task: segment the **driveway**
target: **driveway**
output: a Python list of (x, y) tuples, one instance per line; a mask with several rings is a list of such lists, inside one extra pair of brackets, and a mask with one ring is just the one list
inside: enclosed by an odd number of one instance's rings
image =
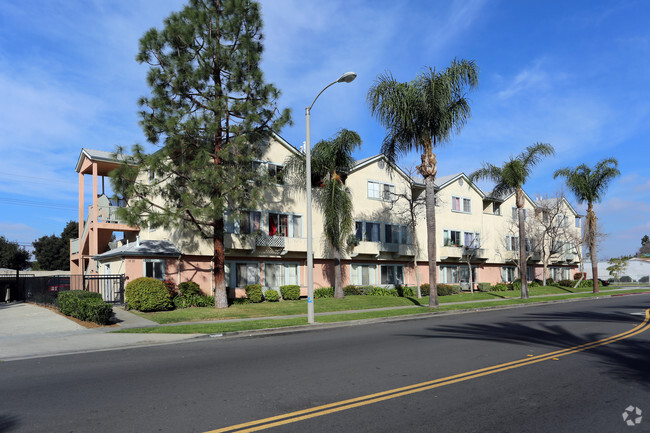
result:
[(109, 332), (125, 328), (156, 325), (156, 324), (126, 311), (120, 307), (113, 307), (119, 326), (94, 328), (88, 329), (46, 308), (26, 303), (11, 303), (9, 304), (0, 304), (0, 360), (5, 361), (84, 352), (156, 345), (195, 339), (197, 334), (117, 334)]

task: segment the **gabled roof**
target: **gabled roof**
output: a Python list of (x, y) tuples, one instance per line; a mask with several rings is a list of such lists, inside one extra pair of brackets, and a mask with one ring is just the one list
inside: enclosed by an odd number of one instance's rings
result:
[[(552, 207), (556, 205), (559, 197), (553, 197), (546, 199), (538, 198), (535, 202), (536, 207)], [(583, 217), (584, 215), (579, 214), (568, 201), (565, 197), (561, 197), (562, 200), (569, 209), (573, 212), (576, 217)]]
[(361, 159), (356, 161), (354, 166), (350, 172), (351, 173), (362, 169), (374, 163), (382, 160), (389, 165), (390, 169), (394, 170), (403, 177), (410, 183), (413, 183), (413, 179), (397, 165), (393, 163), (383, 154), (378, 154), (373, 156)]
[(132, 242), (115, 249), (107, 251), (107, 252), (94, 256), (93, 259), (101, 261), (101, 260), (116, 257), (131, 256), (154, 257), (163, 257), (168, 256), (177, 257), (181, 255), (181, 253), (172, 242), (165, 240), (142, 240), (140, 241)]
[(117, 164), (124, 161), (128, 161), (130, 157), (129, 155), (119, 155), (116, 159), (114, 152), (107, 151), (82, 148), (76, 166), (75, 171), (80, 173), (84, 158), (88, 159), (92, 161), (113, 163)]
[[(496, 196), (491, 193), (486, 197), (489, 199), (495, 201), (504, 202), (513, 196), (516, 192), (514, 191), (506, 195), (499, 197)], [(537, 207), (535, 204), (534, 200), (522, 189), (523, 192), (525, 197), (530, 203), (533, 207)]]

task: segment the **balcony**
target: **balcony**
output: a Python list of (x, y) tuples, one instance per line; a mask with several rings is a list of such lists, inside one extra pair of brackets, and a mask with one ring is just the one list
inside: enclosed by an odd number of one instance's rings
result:
[(75, 239), (70, 239), (70, 250), (71, 254), (75, 254), (79, 253), (79, 239), (77, 238)]
[(271, 236), (264, 234), (259, 234), (255, 239), (255, 245), (258, 247), (264, 247), (277, 248), (284, 249), (285, 245), (285, 237), (279, 236)]
[(454, 259), (461, 259), (464, 254), (464, 248), (459, 246), (450, 245), (446, 245), (439, 248), (438, 254), (439, 260)]

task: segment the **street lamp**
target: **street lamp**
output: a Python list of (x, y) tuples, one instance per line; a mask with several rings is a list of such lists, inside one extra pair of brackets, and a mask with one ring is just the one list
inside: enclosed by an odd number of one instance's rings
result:
[(353, 72), (346, 72), (335, 81), (329, 84), (320, 91), (310, 106), (305, 108), (306, 120), (306, 144), (305, 148), (306, 162), (306, 194), (307, 208), (306, 212), (307, 218), (307, 265), (308, 287), (308, 324), (314, 324), (313, 279), (313, 257), (312, 234), (312, 201), (311, 162), (310, 124), (310, 113), (311, 109), (318, 98), (326, 89), (335, 84), (344, 82), (349, 83), (353, 81), (357, 75)]

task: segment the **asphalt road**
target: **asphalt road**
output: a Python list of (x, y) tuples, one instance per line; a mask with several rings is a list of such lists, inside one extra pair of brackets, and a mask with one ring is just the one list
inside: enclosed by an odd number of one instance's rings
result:
[[(228, 431), (244, 431), (248, 428), (277, 432), (628, 432), (650, 431), (650, 331), (639, 327), (645, 318), (639, 314), (650, 307), (650, 294), (473, 313), (283, 335), (238, 339), (207, 338), (191, 343), (53, 357), (0, 363), (0, 432), (206, 432), (257, 420), (265, 421)], [(629, 406), (642, 410), (641, 419), (634, 408), (626, 420), (640, 423), (628, 426), (622, 415)]]

